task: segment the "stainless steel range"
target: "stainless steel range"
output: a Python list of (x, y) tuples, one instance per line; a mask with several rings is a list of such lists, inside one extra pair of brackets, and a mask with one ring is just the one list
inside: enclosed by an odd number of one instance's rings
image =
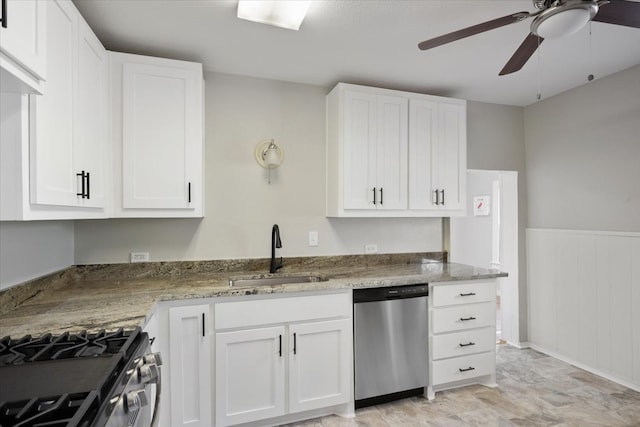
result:
[(36, 338), (28, 336), (18, 339), (7, 337), (0, 339), (0, 427), (34, 427), (43, 426), (76, 427), (147, 427), (157, 424), (161, 381), (160, 369), (161, 361), (159, 353), (150, 353), (149, 336), (138, 328), (133, 330), (109, 332), (71, 334), (67, 333), (56, 336), (49, 334)]

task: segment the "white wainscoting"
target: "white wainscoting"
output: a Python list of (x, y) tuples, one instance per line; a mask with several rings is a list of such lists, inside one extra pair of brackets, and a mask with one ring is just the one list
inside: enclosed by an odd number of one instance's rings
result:
[(532, 347), (573, 364), (640, 391), (640, 233), (539, 229), (527, 229), (527, 252), (529, 328), (529, 342)]

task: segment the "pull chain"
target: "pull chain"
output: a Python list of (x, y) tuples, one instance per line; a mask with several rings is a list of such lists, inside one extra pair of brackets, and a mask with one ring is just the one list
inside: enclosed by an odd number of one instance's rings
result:
[[(588, 25), (589, 25), (588, 43), (589, 53), (589, 62), (588, 66), (590, 71), (593, 71), (592, 46), (592, 21), (589, 21)], [(587, 80), (590, 82), (594, 80), (594, 76), (591, 72), (587, 77)]]
[(537, 101), (541, 100), (542, 96), (541, 79), (541, 70), (540, 49), (540, 39), (541, 38), (537, 37), (537, 45), (538, 43), (537, 50), (537, 71), (538, 69), (537, 78), (537, 84), (538, 88), (537, 95)]

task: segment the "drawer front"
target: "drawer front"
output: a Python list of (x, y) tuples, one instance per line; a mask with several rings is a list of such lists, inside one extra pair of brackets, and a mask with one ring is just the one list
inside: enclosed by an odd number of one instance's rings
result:
[(318, 319), (340, 317), (350, 317), (352, 308), (350, 293), (294, 297), (287, 297), (270, 299), (217, 303), (214, 308), (215, 330), (243, 327), (258, 326), (270, 324), (277, 324)]
[(433, 360), (483, 352), (491, 351), (495, 348), (496, 342), (496, 337), (495, 328), (491, 327), (475, 329), (459, 332), (437, 335), (433, 336), (431, 344)]
[(492, 301), (496, 299), (496, 283), (494, 279), (490, 281), (466, 282), (458, 284), (437, 284), (433, 285), (433, 298), (432, 303), (434, 307)]
[(472, 304), (442, 308), (436, 308), (432, 310), (432, 329), (435, 334), (444, 332), (455, 331), (459, 331), (467, 329), (491, 326), (495, 326), (495, 316), (496, 318), (495, 305), (492, 301), (486, 303)]
[(433, 362), (433, 368), (432, 375), (433, 385), (443, 384), (455, 381), (470, 380), (481, 376), (493, 374), (495, 371), (495, 352), (488, 352), (479, 354), (459, 357), (451, 359), (440, 360)]

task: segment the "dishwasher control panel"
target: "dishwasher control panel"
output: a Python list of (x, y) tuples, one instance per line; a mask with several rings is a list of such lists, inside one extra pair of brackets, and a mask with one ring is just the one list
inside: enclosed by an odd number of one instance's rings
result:
[(428, 296), (428, 284), (417, 284), (413, 285), (398, 286), (386, 287), (360, 289), (354, 289), (354, 303), (398, 299)]

